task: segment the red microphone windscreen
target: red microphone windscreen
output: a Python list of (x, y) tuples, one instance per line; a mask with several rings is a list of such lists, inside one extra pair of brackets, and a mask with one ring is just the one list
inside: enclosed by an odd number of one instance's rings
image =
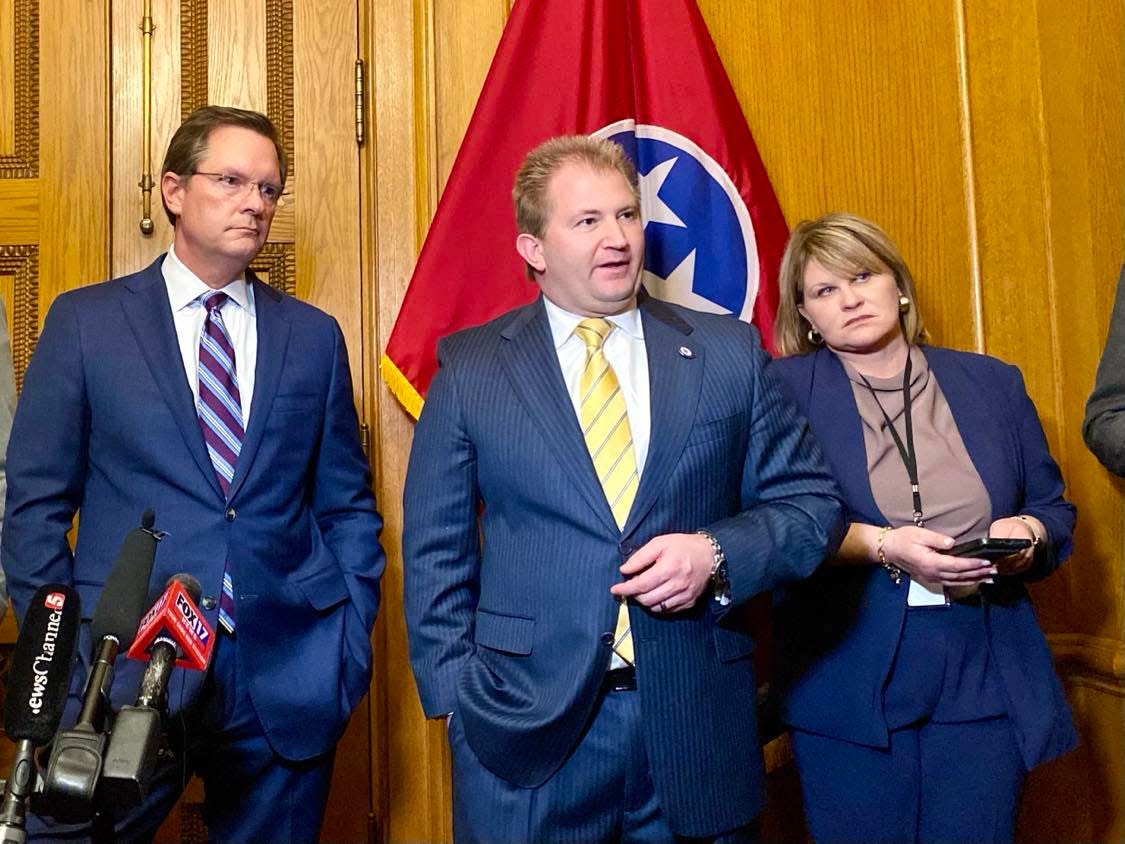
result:
[(176, 643), (182, 655), (176, 661), (177, 666), (192, 670), (205, 670), (214, 647), (215, 633), (200, 612), (188, 588), (178, 574), (169, 584), (158, 600), (142, 618), (127, 657), (146, 662), (150, 657), (149, 651), (158, 636), (166, 635)]

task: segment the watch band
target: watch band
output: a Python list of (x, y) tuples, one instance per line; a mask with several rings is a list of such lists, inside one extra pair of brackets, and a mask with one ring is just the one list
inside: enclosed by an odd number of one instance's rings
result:
[(709, 575), (713, 589), (713, 599), (723, 606), (729, 605), (731, 601), (731, 589), (727, 571), (725, 554), (720, 544), (715, 536), (706, 530), (700, 530), (696, 532), (707, 539), (712, 549), (713, 555), (712, 567)]

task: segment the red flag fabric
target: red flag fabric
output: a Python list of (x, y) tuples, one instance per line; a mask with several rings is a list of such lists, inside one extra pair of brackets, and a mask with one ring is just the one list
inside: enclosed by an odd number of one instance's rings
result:
[(777, 302), (776, 270), (789, 232), (736, 97), (694, 0), (518, 0), (512, 11), (418, 261), (380, 367), (386, 383), (416, 418), (437, 368), (436, 347), (440, 337), (487, 321), (538, 296), (538, 287), (526, 278), (514, 245), (517, 234), (510, 192), (517, 168), (528, 151), (546, 139), (560, 134), (594, 134), (620, 141), (639, 166), (646, 239), (645, 286), (652, 295), (704, 310), (730, 312), (757, 325), (768, 348), (772, 346), (772, 325)]

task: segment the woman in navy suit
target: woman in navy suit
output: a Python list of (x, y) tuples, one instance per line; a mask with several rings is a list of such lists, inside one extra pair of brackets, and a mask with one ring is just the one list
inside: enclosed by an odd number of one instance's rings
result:
[[(1070, 553), (1075, 514), (1018, 369), (990, 357), (928, 346), (910, 273), (893, 242), (875, 224), (851, 214), (831, 214), (796, 228), (783, 255), (776, 334), (784, 358), (774, 367), (811, 421), (849, 506), (850, 527), (841, 548), (814, 576), (779, 597), (778, 632), (782, 710), (792, 734), (811, 833), (819, 841), (1010, 841), (1025, 771), (1070, 749), (1076, 741), (1072, 720), (1024, 584), (1049, 575)], [(992, 560), (947, 554), (955, 543), (984, 536), (1027, 539), (1026, 549)]]

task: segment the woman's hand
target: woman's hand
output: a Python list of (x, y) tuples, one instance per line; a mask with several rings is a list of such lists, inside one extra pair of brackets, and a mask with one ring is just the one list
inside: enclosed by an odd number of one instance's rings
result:
[(999, 538), (1024, 538), (1032, 540), (1033, 545), (1019, 552), (1006, 556), (995, 561), (995, 565), (1000, 575), (1013, 575), (1021, 573), (1031, 566), (1038, 545), (1047, 540), (1046, 528), (1039, 520), (1031, 516), (1000, 518), (990, 525), (989, 536)]
[[(939, 552), (954, 546), (954, 541), (952, 537), (924, 528), (913, 526), (904, 526), (887, 531), (881, 545), (886, 561), (907, 572), (912, 578), (938, 584), (947, 587), (960, 587), (989, 582), (998, 571), (988, 560), (950, 556)], [(873, 558), (878, 561), (878, 541), (876, 536)]]

